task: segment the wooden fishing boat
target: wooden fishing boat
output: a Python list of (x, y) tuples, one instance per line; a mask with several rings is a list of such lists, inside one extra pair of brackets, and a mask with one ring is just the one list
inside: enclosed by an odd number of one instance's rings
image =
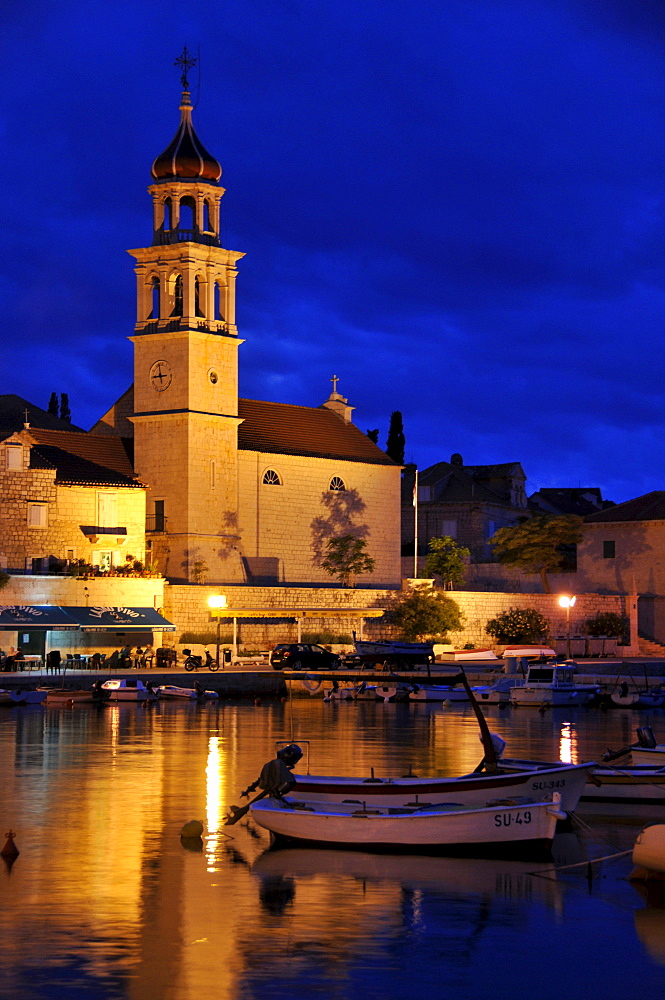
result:
[(510, 691), (510, 704), (518, 706), (541, 708), (569, 706), (577, 706), (587, 704), (599, 696), (601, 690), (599, 685), (578, 684), (575, 680), (575, 665), (570, 663), (557, 663), (553, 661), (548, 663), (538, 663), (530, 665), (523, 685), (512, 687)]
[(631, 757), (633, 765), (647, 765), (653, 767), (665, 767), (665, 744), (657, 744), (653, 747), (633, 746), (630, 750)]
[(19, 705), (39, 704), (43, 703), (46, 698), (46, 690), (22, 690), (0, 689), (0, 706), (11, 707)]
[(79, 704), (90, 704), (96, 700), (94, 692), (90, 689), (72, 689), (63, 688), (59, 689), (46, 689), (45, 705), (66, 705), (71, 706)]
[(117, 702), (121, 701), (140, 702), (145, 702), (157, 699), (157, 694), (150, 684), (146, 684), (141, 680), (137, 678), (116, 678), (107, 680), (101, 685), (101, 689), (108, 693), (109, 700)]
[(251, 805), (250, 813), (258, 824), (271, 832), (277, 842), (293, 843), (384, 852), (405, 851), (409, 853), (428, 852), (482, 856), (544, 852), (550, 849), (558, 820), (567, 817), (561, 808), (561, 796), (555, 792), (550, 800), (499, 799), (481, 808), (470, 808), (458, 803), (437, 806), (427, 805), (393, 807), (351, 803), (296, 802), (290, 799), (265, 798)]
[(440, 684), (414, 684), (410, 689), (408, 693), (408, 700), (418, 702), (444, 702), (448, 701), (452, 703), (468, 702), (469, 698), (467, 693), (463, 688)]
[(290, 794), (293, 800), (326, 803), (345, 802), (365, 803), (369, 806), (384, 806), (397, 807), (418, 804), (438, 805), (457, 802), (468, 808), (484, 807), (491, 798), (517, 796), (540, 797), (557, 792), (562, 795), (562, 808), (568, 812), (574, 812), (589, 776), (596, 766), (595, 762), (572, 764), (507, 759), (501, 760), (497, 773), (473, 772), (465, 775), (448, 777), (424, 777), (412, 776), (379, 778), (372, 772), (370, 777), (307, 775), (296, 774), (296, 785)]
[(650, 805), (665, 806), (665, 767), (656, 767), (645, 765), (634, 765), (623, 767), (616, 767), (609, 765), (599, 765), (592, 770), (589, 782), (585, 785), (580, 797), (580, 808), (595, 804), (613, 804), (625, 806)]

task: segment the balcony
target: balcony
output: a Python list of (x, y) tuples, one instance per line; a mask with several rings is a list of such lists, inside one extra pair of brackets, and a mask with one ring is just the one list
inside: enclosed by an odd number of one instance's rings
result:
[(150, 514), (146, 516), (146, 533), (166, 533), (168, 518), (162, 514)]

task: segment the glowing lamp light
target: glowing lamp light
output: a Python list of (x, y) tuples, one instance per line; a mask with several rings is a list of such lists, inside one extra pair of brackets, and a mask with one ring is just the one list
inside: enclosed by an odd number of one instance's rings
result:
[[(214, 613), (215, 610), (219, 611), (227, 606), (227, 599), (225, 595), (213, 595), (208, 598), (208, 605)], [(218, 612), (217, 616), (216, 647), (216, 669), (219, 669), (220, 663), (220, 636), (221, 616)]]
[(576, 596), (571, 596), (563, 595), (559, 597), (559, 604), (561, 607), (566, 609), (567, 615), (567, 658), (571, 660), (571, 646), (570, 623), (570, 609), (576, 604)]

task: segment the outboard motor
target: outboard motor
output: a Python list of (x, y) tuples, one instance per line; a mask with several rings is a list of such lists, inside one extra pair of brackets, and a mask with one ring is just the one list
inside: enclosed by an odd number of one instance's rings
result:
[(652, 749), (656, 747), (657, 743), (651, 728), (650, 726), (637, 727), (636, 732), (638, 743), (640, 747)]

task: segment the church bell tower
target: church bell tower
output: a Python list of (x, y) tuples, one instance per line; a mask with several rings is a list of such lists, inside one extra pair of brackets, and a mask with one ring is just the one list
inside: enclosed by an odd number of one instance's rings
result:
[(194, 64), (186, 49), (176, 62), (182, 68), (180, 122), (174, 139), (152, 165), (153, 240), (150, 247), (128, 251), (136, 259), (137, 315), (134, 337), (134, 409), (135, 471), (148, 486), (148, 535), (159, 569), (171, 579), (195, 582), (240, 582), (242, 578), (237, 531), (238, 346), (243, 342), (238, 338), (235, 313), (236, 264), (244, 254), (224, 249), (220, 240), (221, 166), (201, 143), (193, 127), (188, 72)]

